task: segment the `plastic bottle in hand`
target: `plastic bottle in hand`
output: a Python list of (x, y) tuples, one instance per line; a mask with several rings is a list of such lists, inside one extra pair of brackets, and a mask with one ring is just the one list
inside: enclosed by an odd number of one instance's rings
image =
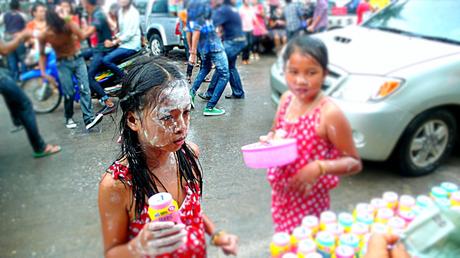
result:
[(180, 215), (178, 210), (178, 206), (177, 202), (173, 199), (171, 194), (167, 193), (157, 193), (149, 198), (148, 201), (149, 204), (148, 213), (152, 221), (171, 221), (177, 223), (181, 223), (180, 219)]

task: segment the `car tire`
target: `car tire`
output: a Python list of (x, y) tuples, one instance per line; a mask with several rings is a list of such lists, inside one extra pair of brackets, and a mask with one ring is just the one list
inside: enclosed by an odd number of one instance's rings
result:
[(449, 112), (445, 110), (431, 110), (423, 113), (417, 116), (408, 126), (402, 138), (399, 147), (398, 154), (400, 170), (401, 174), (405, 176), (422, 176), (431, 173), (449, 156), (453, 149), (457, 135), (457, 124), (453, 115)]
[(165, 51), (162, 39), (161, 38), (158, 34), (154, 34), (150, 37), (149, 42), (149, 46), (150, 54), (153, 56), (160, 56), (164, 54), (165, 52)]

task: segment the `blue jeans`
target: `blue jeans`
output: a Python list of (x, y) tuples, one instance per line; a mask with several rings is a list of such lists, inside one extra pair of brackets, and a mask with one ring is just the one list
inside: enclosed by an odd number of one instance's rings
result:
[(89, 66), (88, 70), (89, 84), (92, 92), (96, 92), (99, 98), (100, 97), (102, 101), (106, 101), (109, 98), (105, 91), (95, 79), (95, 77), (97, 74), (100, 68), (103, 64), (103, 59), (106, 53), (102, 51), (93, 49), (93, 53), (92, 60)]
[[(239, 73), (236, 66), (238, 56), (245, 47), (246, 43), (245, 41), (227, 40), (223, 42), (223, 43), (226, 54), (228, 59), (229, 71), (229, 80), (232, 91), (232, 95), (239, 98), (244, 98), (245, 95)], [(217, 77), (216, 73), (214, 73), (209, 87), (207, 91), (207, 96), (212, 96), (215, 88)]]
[(214, 108), (219, 100), (229, 80), (229, 69), (227, 57), (225, 51), (220, 51), (218, 52), (209, 52), (205, 54), (201, 54), (202, 61), (200, 70), (193, 84), (192, 89), (192, 94), (196, 94), (196, 92), (200, 87), (205, 78), (212, 69), (212, 63), (215, 63), (216, 69), (214, 76), (218, 76), (213, 86), (211, 83), (210, 87), (215, 87), (213, 94), (211, 98), (208, 102), (206, 108)]
[(104, 56), (102, 60), (102, 64), (109, 69), (120, 79), (124, 77), (124, 71), (118, 67), (115, 63), (137, 53), (137, 51), (135, 50), (123, 48), (116, 48)]
[(35, 113), (32, 106), (31, 102), (21, 89), (17, 86), (15, 81), (6, 70), (0, 70), (0, 94), (2, 94), (5, 100), (7, 106), (12, 115), (17, 118), (24, 127), (30, 143), (32, 147), (35, 152), (40, 152), (45, 151), (46, 145), (39, 132), (38, 127), (36, 122)]
[(18, 80), (21, 72), (25, 72), (26, 71), (26, 67), (24, 62), (26, 50), (24, 44), (20, 44), (14, 51), (7, 55), (7, 58), (8, 66), (14, 80)]
[(90, 123), (94, 118), (92, 105), (91, 100), (91, 93), (88, 80), (88, 75), (86, 65), (84, 61), (83, 57), (79, 57), (73, 60), (67, 59), (62, 59), (58, 61), (58, 68), (59, 78), (64, 95), (64, 104), (65, 118), (67, 119), (72, 118), (74, 113), (73, 108), (73, 104), (75, 92), (74, 88), (73, 75), (77, 79), (79, 87), (80, 93), (80, 101), (83, 118), (85, 124)]

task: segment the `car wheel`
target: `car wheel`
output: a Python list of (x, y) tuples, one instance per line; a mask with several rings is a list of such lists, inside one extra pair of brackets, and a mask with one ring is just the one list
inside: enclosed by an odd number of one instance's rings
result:
[(416, 117), (408, 126), (403, 136), (399, 150), (399, 159), (401, 174), (407, 176), (420, 176), (428, 174), (434, 171), (440, 164), (444, 160), (449, 156), (453, 148), (456, 139), (457, 127), (456, 120), (450, 112), (443, 110), (436, 110), (423, 113)]
[(163, 54), (164, 52), (164, 48), (162, 40), (160, 36), (156, 34), (153, 34), (150, 38), (149, 43), (150, 53), (154, 56), (159, 56)]

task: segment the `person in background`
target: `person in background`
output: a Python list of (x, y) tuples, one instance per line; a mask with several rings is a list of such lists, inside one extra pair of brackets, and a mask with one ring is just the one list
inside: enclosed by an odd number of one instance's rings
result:
[(265, 12), (264, 7), (263, 0), (252, 0), (253, 7), (255, 12), (256, 19), (254, 24), (253, 37), (254, 38), (253, 51), (254, 58), (255, 60), (259, 60), (260, 59), (260, 55), (262, 52), (262, 40), (264, 36), (268, 33), (265, 22)]
[(107, 21), (111, 30), (113, 35), (119, 32), (118, 23), (119, 25), (118, 13), (120, 9), (120, 7), (119, 3), (113, 3), (109, 8), (107, 15)]
[(85, 126), (87, 130), (91, 129), (103, 119), (103, 114), (94, 115), (91, 100), (91, 93), (88, 81), (87, 67), (82, 56), (80, 56), (79, 51), (74, 43), (76, 37), (81, 40), (89, 36), (90, 32), (83, 33), (76, 24), (69, 20), (67, 22), (59, 16), (54, 9), (49, 8), (46, 13), (46, 21), (48, 28), (45, 33), (43, 33), (39, 36), (40, 56), (39, 64), (41, 72), (43, 78), (49, 81), (54, 81), (54, 78), (47, 75), (45, 70), (47, 58), (45, 51), (46, 44), (50, 44), (56, 53), (59, 78), (64, 95), (64, 105), (65, 125), (69, 130), (78, 127), (73, 119), (73, 106), (75, 90), (74, 87), (73, 76), (77, 79), (79, 88), (80, 98), (80, 105)]
[[(212, 18), (214, 25), (222, 30), (222, 35), (223, 43), (229, 66), (229, 74), (230, 72), (229, 80), (232, 91), (232, 93), (224, 97), (228, 99), (242, 99), (246, 96), (243, 87), (238, 70), (236, 66), (238, 56), (246, 45), (246, 39), (243, 31), (241, 18), (235, 6), (236, 0), (224, 0), (223, 4), (217, 8), (213, 14)], [(218, 80), (216, 72), (212, 78), (212, 81), (206, 95), (212, 97), (214, 89), (210, 86), (216, 85), (215, 81)]]
[[(45, 22), (46, 7), (43, 3), (39, 2), (35, 2), (31, 9), (31, 14), (33, 19), (26, 24), (26, 29), (32, 31), (34, 35), (38, 35), (46, 31), (46, 20)], [(28, 65), (33, 65), (38, 63), (39, 55), (39, 48), (38, 41), (37, 37), (32, 37), (26, 44), (28, 51), (26, 55), (25, 62)]]
[[(7, 70), (0, 68), (0, 94), (3, 95), (6, 105), (10, 112), (14, 114), (18, 119), (25, 129), (27, 135), (34, 152), (33, 157), (38, 158), (44, 157), (58, 153), (62, 148), (58, 145), (46, 144), (39, 132), (33, 107), (31, 102), (21, 89), (17, 86), (15, 81), (11, 76)], [(31, 37), (31, 31), (25, 30), (21, 32), (16, 32), (14, 37), (7, 44), (0, 40), (0, 55), (6, 55), (13, 51), (22, 44), (22, 42)]]
[(271, 35), (274, 41), (275, 51), (278, 53), (284, 45), (285, 45), (287, 41), (286, 28), (286, 23), (281, 6), (277, 8), (272, 16), (270, 16), (269, 23), (269, 27)]
[(370, 16), (371, 13), (375, 11), (375, 9), (370, 3), (369, 4), (370, 0), (362, 0), (359, 4), (356, 10), (357, 18), (357, 24), (360, 25), (366, 18)]
[(105, 105), (98, 113), (105, 115), (112, 113), (116, 111), (116, 107), (114, 103), (101, 86), (95, 79), (95, 77), (103, 65), (103, 57), (115, 48), (109, 44), (112, 42), (112, 33), (107, 18), (102, 9), (98, 4), (98, 0), (82, 0), (83, 7), (88, 13), (91, 21), (85, 32), (90, 34), (97, 33), (97, 44), (92, 51), (92, 60), (89, 66), (88, 71), (89, 81), (92, 92), (93, 90), (100, 98), (100, 99)]
[(300, 32), (302, 28), (302, 24), (304, 13), (303, 7), (301, 3), (296, 2), (292, 2), (292, 0), (286, 0), (286, 5), (284, 8), (284, 17), (286, 21), (287, 40), (288, 39), (289, 40), (293, 38)]
[(33, 31), (37, 30), (38, 33), (43, 33), (46, 29), (46, 23), (45, 19), (46, 9), (46, 5), (40, 2), (35, 2), (32, 7), (31, 10), (31, 14), (33, 18), (33, 19), (26, 24), (26, 29)]
[(118, 67), (116, 63), (124, 59), (137, 53), (141, 48), (140, 16), (138, 11), (132, 3), (132, 0), (119, 0), (118, 21), (119, 31), (115, 36), (113, 40), (105, 42), (105, 47), (111, 48), (116, 46), (116, 48), (105, 55), (102, 60), (102, 64), (113, 72), (117, 77), (121, 81), (125, 74), (123, 70)]
[[(67, 21), (67, 22), (71, 20), (73, 22), (81, 29), (85, 26), (83, 19), (80, 19), (80, 17), (74, 13), (74, 10), (72, 6), (72, 1), (70, 0), (61, 0), (58, 5), (56, 11), (63, 20)], [(81, 49), (81, 45), (80, 41), (76, 36), (75, 40), (75, 44), (77, 49)]]
[[(26, 24), (26, 18), (25, 14), (20, 11), (20, 5), (19, 0), (11, 0), (10, 5), (10, 11), (6, 12), (3, 16), (4, 30), (4, 40), (7, 42), (11, 41), (14, 38), (15, 34), (21, 32), (25, 28)], [(26, 70), (26, 67), (24, 62), (26, 51), (25, 44), (21, 41), (21, 43), (12, 51), (7, 55), (7, 60), (9, 69), (15, 81), (18, 81), (20, 73)]]
[(242, 27), (246, 37), (247, 42), (246, 46), (243, 50), (242, 59), (242, 64), (246, 65), (249, 64), (249, 60), (251, 52), (253, 49), (253, 41), (254, 41), (253, 37), (254, 25), (256, 22), (256, 16), (254, 8), (250, 3), (251, 0), (243, 0), (243, 4), (239, 10), (239, 13), (241, 17), (242, 23)]
[[(318, 39), (304, 35), (299, 35), (289, 41), (283, 53), (283, 70), (288, 89), (281, 97), (278, 109), (275, 116), (273, 126), (269, 135), (260, 137), (262, 142), (280, 138), (289, 139), (296, 139), (297, 145), (298, 158), (293, 162), (285, 166), (268, 169), (267, 177), (271, 186), (272, 206), (271, 210), (276, 232), (284, 232), (291, 233), (306, 215), (319, 216), (322, 212), (330, 209), (330, 197), (329, 192), (339, 184), (339, 176), (352, 175), (358, 173), (362, 168), (362, 163), (353, 141), (351, 128), (343, 112), (321, 89), (328, 71), (328, 52), (323, 42)], [(293, 207), (297, 207), (296, 212), (291, 212)]]
[(210, 87), (215, 87), (213, 94), (203, 111), (203, 116), (219, 116), (225, 114), (225, 109), (215, 107), (224, 91), (229, 79), (229, 73), (228, 60), (221, 40), (217, 35), (215, 28), (212, 22), (212, 9), (209, 1), (205, 0), (190, 0), (187, 7), (187, 24), (189, 32), (191, 36), (190, 53), (189, 63), (193, 65), (196, 64), (198, 51), (202, 59), (200, 70), (194, 82), (190, 91), (190, 96), (193, 104), (197, 92), (204, 80), (211, 70), (214, 62), (217, 75), (215, 85), (210, 85)]
[(311, 33), (316, 33), (326, 31), (328, 27), (328, 4), (327, 0), (317, 0), (313, 16), (309, 23), (309, 26), (307, 27), (307, 31)]
[(269, 15), (272, 16), (275, 12), (276, 9), (280, 7), (280, 0), (271, 0), (267, 1), (269, 2)]

